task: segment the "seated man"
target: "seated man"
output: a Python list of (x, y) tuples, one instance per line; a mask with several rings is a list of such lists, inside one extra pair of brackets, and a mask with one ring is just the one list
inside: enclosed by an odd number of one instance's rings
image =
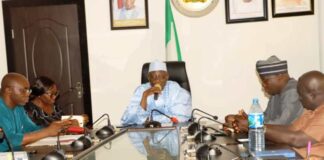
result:
[[(0, 126), (2, 128), (14, 150), (20, 150), (21, 146), (29, 144), (43, 138), (51, 136), (56, 136), (63, 128), (63, 127), (68, 125), (71, 123), (69, 121), (59, 122), (54, 122), (48, 127), (43, 129), (33, 123), (26, 113), (23, 107), (28, 101), (30, 93), (30, 86), (28, 81), (23, 75), (16, 73), (7, 73), (2, 80), (1, 84), (0, 107)], [(0, 152), (7, 151), (9, 148), (5, 139), (0, 144)]]
[[(297, 89), (297, 81), (289, 76), (287, 68), (287, 61), (282, 61), (275, 56), (270, 56), (267, 60), (263, 60), (257, 61), (256, 65), (256, 69), (259, 75), (261, 82), (263, 88), (266, 93), (270, 95), (270, 99), (268, 103), (267, 107), (264, 113), (264, 124), (289, 124), (301, 115), (303, 111), (303, 108), (298, 96)], [(225, 119), (226, 122), (230, 124), (234, 121), (234, 115), (228, 115)], [(246, 119), (247, 117), (245, 112), (241, 111), (237, 116), (241, 116)]]
[[(181, 122), (186, 122), (190, 118), (191, 108), (191, 97), (188, 91), (182, 88), (181, 88), (179, 84), (173, 81), (168, 81), (169, 76), (167, 71), (166, 64), (159, 61), (150, 62), (148, 77), (149, 82), (141, 85), (136, 89), (134, 94), (129, 105), (121, 118), (121, 122), (123, 125), (136, 123), (137, 124), (143, 124), (150, 115), (152, 110), (156, 109), (166, 114), (167, 115), (176, 117)], [(163, 123), (167, 123), (171, 121), (168, 118), (155, 112), (154, 112), (153, 120)], [(157, 97), (156, 101), (154, 97)]]
[[(298, 92), (300, 96), (300, 99), (305, 109), (304, 113), (290, 125), (277, 125), (265, 124), (265, 133), (266, 139), (273, 141), (273, 142), (287, 144), (293, 147), (301, 156), (306, 157), (307, 149), (307, 145), (310, 140), (313, 145), (311, 151), (311, 156), (324, 156), (324, 134), (322, 133), (324, 129), (324, 74), (318, 71), (311, 71), (304, 74), (299, 78), (298, 85)], [(238, 127), (237, 129), (248, 131), (248, 126), (246, 122), (238, 118), (233, 125)]]

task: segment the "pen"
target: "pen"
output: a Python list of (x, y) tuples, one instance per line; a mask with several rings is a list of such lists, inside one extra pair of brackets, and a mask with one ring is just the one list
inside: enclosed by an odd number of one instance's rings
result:
[(221, 145), (225, 146), (234, 145), (238, 145), (239, 143), (234, 142), (232, 143), (224, 143), (219, 145)]
[(310, 157), (311, 147), (311, 141), (308, 141), (307, 150), (307, 159), (311, 158)]

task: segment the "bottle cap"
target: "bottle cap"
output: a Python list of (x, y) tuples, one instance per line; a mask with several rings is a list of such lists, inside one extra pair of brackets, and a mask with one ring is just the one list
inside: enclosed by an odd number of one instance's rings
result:
[(258, 104), (259, 102), (258, 103), (258, 98), (253, 98), (253, 104)]

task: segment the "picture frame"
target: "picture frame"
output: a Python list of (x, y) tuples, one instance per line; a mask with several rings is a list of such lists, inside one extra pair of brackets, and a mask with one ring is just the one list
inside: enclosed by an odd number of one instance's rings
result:
[(313, 15), (314, 13), (314, 0), (272, 0), (272, 15), (274, 18), (279, 17), (296, 16), (309, 15)]
[(150, 28), (149, 27), (148, 4), (148, 0), (109, 0), (110, 4), (110, 14), (111, 30), (134, 29)]
[(268, 1), (266, 0), (225, 0), (226, 20), (226, 24), (233, 23), (249, 22), (262, 21), (267, 21), (268, 19)]

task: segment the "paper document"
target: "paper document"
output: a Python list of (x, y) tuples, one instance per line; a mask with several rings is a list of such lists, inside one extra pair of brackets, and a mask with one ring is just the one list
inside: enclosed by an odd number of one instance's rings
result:
[[(57, 145), (57, 137), (47, 137), (49, 138), (45, 138), (35, 142), (28, 145), (27, 146), (27, 147), (34, 146), (52, 146)], [(63, 145), (68, 145), (70, 144), (75, 140), (84, 135), (82, 134), (80, 135), (61, 135), (60, 138), (60, 144)]]
[[(28, 160), (28, 157), (27, 152), (23, 151), (16, 151), (14, 152), (15, 160)], [(10, 152), (3, 152), (1, 153), (0, 154), (0, 159), (3, 160), (10, 160), (14, 159), (12, 157), (12, 153)]]
[(78, 121), (79, 125), (79, 126), (83, 126), (84, 125), (83, 121), (84, 123), (84, 119), (82, 115), (63, 115), (61, 118), (61, 120), (72, 119), (74, 119)]

